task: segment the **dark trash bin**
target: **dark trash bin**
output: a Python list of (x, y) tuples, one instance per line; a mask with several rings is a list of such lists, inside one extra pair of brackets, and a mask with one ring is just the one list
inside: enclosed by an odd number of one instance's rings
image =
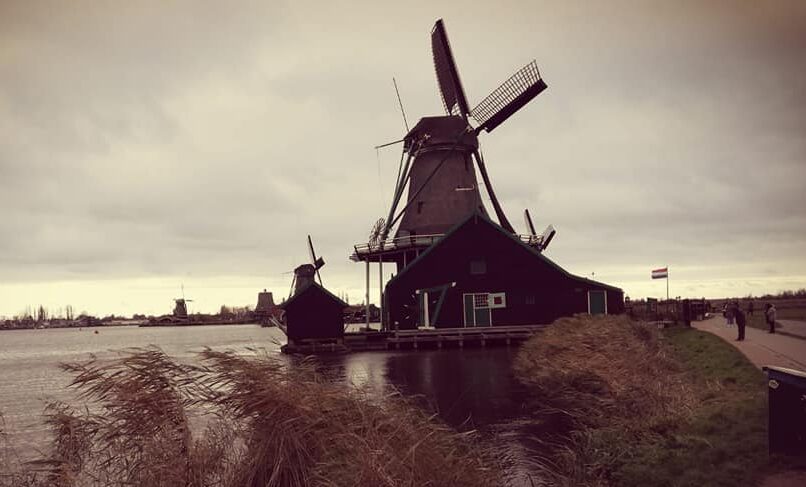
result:
[(806, 455), (806, 372), (780, 367), (762, 367), (768, 376), (768, 391), (769, 419), (768, 424), (769, 452), (797, 456)]

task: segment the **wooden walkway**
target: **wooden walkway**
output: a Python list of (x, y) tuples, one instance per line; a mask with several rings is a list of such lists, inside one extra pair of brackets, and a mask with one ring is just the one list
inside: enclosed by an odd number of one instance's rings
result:
[(346, 353), (364, 351), (407, 350), (500, 346), (518, 344), (528, 339), (536, 332), (548, 325), (520, 325), (515, 326), (466, 327), (388, 331), (365, 331), (345, 333), (342, 339), (307, 339), (282, 346), (283, 353), (315, 354), (320, 353)]

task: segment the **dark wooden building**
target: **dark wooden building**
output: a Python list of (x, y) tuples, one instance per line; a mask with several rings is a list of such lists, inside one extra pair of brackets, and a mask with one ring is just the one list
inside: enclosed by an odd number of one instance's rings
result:
[(578, 313), (617, 314), (624, 310), (622, 289), (572, 275), (481, 213), (476, 213), (458, 224), (390, 280), (386, 286), (384, 310), (388, 310), (388, 329), (411, 329), (424, 326), (442, 328), (550, 323), (560, 317)]
[(305, 286), (301, 288), (288, 300), (279, 306), (285, 311), (284, 318), (288, 343), (292, 345), (306, 339), (332, 339), (339, 340), (343, 337), (344, 329), (343, 311), (348, 305), (314, 281), (309, 281)]

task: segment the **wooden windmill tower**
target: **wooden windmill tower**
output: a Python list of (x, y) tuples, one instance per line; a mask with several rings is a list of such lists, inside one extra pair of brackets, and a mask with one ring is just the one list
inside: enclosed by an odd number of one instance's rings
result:
[(184, 287), (182, 283), (181, 288), (182, 298), (174, 298), (175, 305), (172, 313), (174, 318), (179, 321), (187, 321), (189, 318), (187, 303), (192, 302), (194, 300), (185, 298)]
[[(446, 115), (421, 118), (403, 139), (403, 155), (388, 216), (376, 223), (367, 244), (356, 245), (351, 260), (369, 262), (395, 262), (399, 271), (454, 226), (476, 211), (487, 216), (476, 175), (476, 168), (487, 191), (499, 224), (509, 233), (516, 233), (506, 216), (492, 187), (483, 156), (479, 149), (478, 136), (482, 131), (491, 132), (548, 87), (541, 77), (535, 60), (527, 64), (471, 109), (462, 86), (444, 24), (440, 18), (431, 32), (432, 54), (440, 93)], [(531, 232), (520, 237), (524, 242), (538, 250), (543, 250), (542, 238)]]

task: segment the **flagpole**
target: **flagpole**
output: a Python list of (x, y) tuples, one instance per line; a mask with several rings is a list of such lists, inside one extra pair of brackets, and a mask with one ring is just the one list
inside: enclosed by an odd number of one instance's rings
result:
[(666, 279), (667, 283), (667, 304), (669, 300), (669, 278), (668, 263), (666, 267), (667, 273)]

